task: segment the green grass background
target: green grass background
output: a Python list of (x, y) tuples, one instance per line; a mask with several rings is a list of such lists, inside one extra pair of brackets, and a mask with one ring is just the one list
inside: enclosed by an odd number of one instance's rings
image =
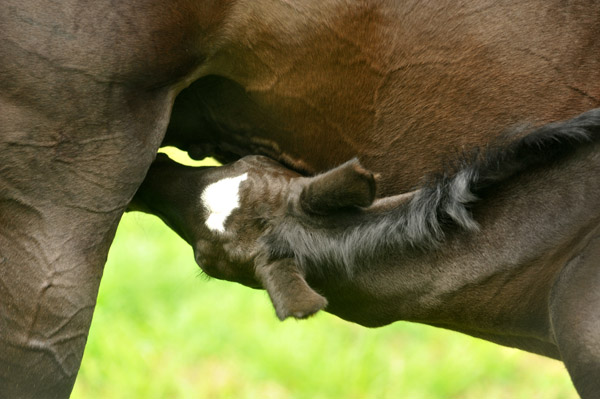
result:
[(278, 399), (397, 398), (557, 399), (577, 397), (562, 363), (440, 329), (403, 322), (376, 329), (367, 329), (322, 312), (308, 320), (278, 322), (266, 293), (231, 283), (206, 279), (194, 263), (192, 249), (153, 216), (134, 213), (125, 215), (110, 252), (82, 365), (72, 396), (76, 399), (99, 398), (236, 398)]

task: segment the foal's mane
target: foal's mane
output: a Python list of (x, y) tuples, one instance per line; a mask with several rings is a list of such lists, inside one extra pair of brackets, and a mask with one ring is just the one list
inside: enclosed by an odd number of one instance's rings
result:
[(600, 107), (587, 112), (567, 121), (551, 123), (536, 129), (516, 139), (510, 137), (515, 134), (506, 135), (484, 148), (477, 148), (461, 157), (451, 166), (440, 173), (427, 177), (410, 204), (408, 216), (410, 227), (406, 232), (409, 236), (411, 245), (416, 246), (435, 244), (444, 238), (444, 227), (454, 224), (459, 227), (468, 230), (478, 230), (478, 225), (469, 211), (469, 205), (485, 197), (486, 191), (500, 185), (521, 173), (558, 162), (584, 145), (600, 140)]
[[(391, 209), (377, 213), (365, 211), (327, 217), (327, 223), (312, 227), (298, 219), (292, 218), (274, 229), (264, 240), (272, 257), (293, 257), (302, 268), (321, 273), (333, 269), (322, 267), (327, 264), (350, 275), (356, 268), (366, 264), (380, 253), (386, 253), (388, 249), (395, 249), (397, 254), (402, 249), (426, 250), (433, 249), (442, 242), (450, 229), (477, 231), (479, 226), (470, 212), (470, 206), (478, 200), (484, 200), (488, 191), (523, 172), (556, 163), (587, 143), (600, 141), (600, 107), (587, 112), (567, 121), (547, 124), (515, 139), (508, 135), (492, 144), (462, 156), (443, 172), (427, 177), (411, 199)], [(341, 224), (336, 224), (336, 218), (346, 220)]]

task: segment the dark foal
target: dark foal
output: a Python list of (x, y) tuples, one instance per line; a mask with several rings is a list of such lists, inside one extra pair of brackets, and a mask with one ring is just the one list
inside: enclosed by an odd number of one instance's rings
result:
[[(306, 203), (310, 208), (319, 207), (326, 211), (339, 206), (340, 202), (345, 202), (348, 207), (359, 205), (368, 206), (374, 200), (375, 184), (371, 173), (361, 168), (357, 161), (351, 162), (325, 176), (335, 173), (339, 176), (339, 180), (303, 177), (264, 156), (248, 156), (234, 163), (216, 168), (195, 168), (183, 166), (172, 161), (162, 154), (153, 165), (131, 208), (144, 211), (158, 215), (194, 248), (197, 262), (208, 275), (225, 280), (235, 281), (255, 288), (263, 287), (269, 292), (278, 316), (282, 320), (289, 316), (300, 318), (306, 317), (324, 308), (328, 302), (308, 286), (303, 273), (294, 262), (293, 258), (271, 259), (259, 241), (271, 228), (271, 220), (283, 218), (293, 209), (301, 214), (304, 208), (289, 201), (303, 193), (303, 197), (309, 196), (313, 186), (322, 189), (320, 182), (327, 183), (333, 195), (327, 198), (319, 193)], [(170, 184), (164, 186), (164, 180), (169, 180)]]
[(355, 160), (316, 177), (303, 177), (266, 158), (255, 156), (218, 168), (189, 168), (164, 159), (155, 163), (139, 193), (142, 202), (137, 208), (157, 214), (194, 247), (197, 262), (208, 275), (268, 290), (279, 318), (306, 317), (323, 308), (341, 317), (368, 326), (381, 326), (397, 320), (410, 320), (456, 330), (491, 341), (563, 360), (581, 396), (588, 399), (600, 395), (600, 337), (598, 317), (600, 270), (594, 257), (600, 249), (600, 214), (596, 208), (600, 199), (600, 110), (594, 110), (566, 122), (547, 125), (515, 141), (489, 147), (454, 164), (453, 172), (438, 176), (418, 190), (401, 195), (375, 200), (375, 179)]

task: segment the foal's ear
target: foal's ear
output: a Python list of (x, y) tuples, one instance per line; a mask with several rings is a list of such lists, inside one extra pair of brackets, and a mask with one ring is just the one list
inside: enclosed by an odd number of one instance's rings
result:
[(324, 308), (327, 304), (327, 300), (312, 289), (307, 283), (292, 259), (283, 259), (263, 264), (257, 264), (256, 271), (257, 275), (263, 286), (267, 291), (274, 306), (277, 315), (280, 320), (283, 320), (290, 316), (299, 319), (306, 318)]
[(303, 189), (300, 195), (300, 203), (304, 211), (311, 213), (325, 215), (334, 211), (354, 206), (365, 207), (371, 205), (375, 198), (376, 188), (375, 179), (373, 173), (364, 168), (356, 158), (347, 162), (336, 168), (309, 179), (308, 183)]

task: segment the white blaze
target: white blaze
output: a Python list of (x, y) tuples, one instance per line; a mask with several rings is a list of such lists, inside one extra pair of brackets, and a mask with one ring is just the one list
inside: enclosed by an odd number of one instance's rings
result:
[(237, 177), (223, 179), (209, 185), (203, 192), (201, 196), (202, 203), (209, 213), (206, 223), (207, 227), (214, 231), (224, 232), (225, 228), (224, 223), (233, 210), (239, 207), (239, 186), (241, 182), (247, 179), (247, 172)]

